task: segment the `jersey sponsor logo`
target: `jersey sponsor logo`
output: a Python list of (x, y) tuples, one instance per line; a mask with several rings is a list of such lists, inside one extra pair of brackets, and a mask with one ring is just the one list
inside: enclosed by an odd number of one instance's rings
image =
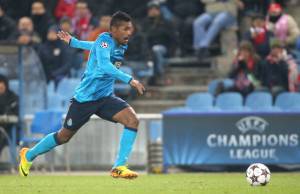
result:
[(101, 47), (104, 48), (108, 48), (108, 43), (106, 42), (101, 42)]
[(119, 69), (121, 67), (122, 63), (123, 62), (117, 61), (114, 63), (115, 67)]

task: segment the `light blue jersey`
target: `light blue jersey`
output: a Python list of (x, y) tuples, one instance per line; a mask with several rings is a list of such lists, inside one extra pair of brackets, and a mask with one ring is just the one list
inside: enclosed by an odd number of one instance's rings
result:
[(123, 59), (125, 50), (127, 49), (127, 45), (118, 45), (109, 32), (104, 33), (100, 34), (95, 42), (84, 41), (80, 41), (73, 37), (70, 42), (70, 46), (75, 48), (79, 48), (87, 50), (90, 50), (90, 53), (86, 69), (83, 75), (80, 85), (76, 89), (74, 97), (77, 101), (81, 102), (94, 101), (104, 97), (113, 95), (114, 83), (116, 79), (120, 80), (125, 83), (129, 83), (133, 77), (123, 72), (118, 69), (119, 65)]

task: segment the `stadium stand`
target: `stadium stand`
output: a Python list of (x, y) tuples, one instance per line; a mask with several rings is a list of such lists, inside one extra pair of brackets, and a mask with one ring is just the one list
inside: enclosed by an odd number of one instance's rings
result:
[[(59, 111), (51, 111), (45, 110), (47, 111), (39, 111), (35, 112), (34, 117), (34, 118), (31, 125), (30, 130), (28, 133), (23, 135), (20, 140), (20, 145), (30, 145), (30, 144), (39, 142), (44, 136), (50, 133), (58, 131), (61, 128), (62, 124), (62, 120), (63, 112)], [(54, 169), (54, 152), (51, 153), (53, 154), (48, 155), (46, 159), (47, 160), (49, 160), (49, 163), (51, 171), (55, 170)], [(44, 124), (47, 123), (47, 125)]]
[(64, 97), (61, 95), (57, 93), (48, 93), (47, 105), (47, 109), (50, 110), (62, 111), (66, 111), (66, 109), (69, 104), (69, 100), (68, 100)]
[(80, 81), (80, 79), (74, 78), (64, 78), (63, 80), (59, 82), (57, 89), (57, 93), (61, 95), (66, 99), (71, 99), (74, 94), (75, 90), (75, 88), (79, 85)]
[[(39, 111), (34, 114), (34, 118), (31, 125), (28, 137), (25, 133), (24, 135), (21, 139), (20, 141), (22, 145), (36, 142), (42, 139), (43, 136), (48, 134), (52, 132), (55, 132), (61, 128), (62, 118), (63, 112), (59, 111), (50, 111), (47, 110), (43, 111)], [(47, 125), (44, 124), (47, 123)]]
[(243, 98), (241, 95), (241, 94), (234, 92), (227, 92), (229, 93), (224, 93), (219, 95), (216, 99), (216, 104), (214, 105), (218, 107), (223, 111), (244, 111), (245, 109), (243, 106)]
[(245, 104), (245, 106), (249, 108), (252, 111), (274, 111), (279, 110), (274, 107), (273, 108), (273, 103), (272, 96), (270, 93), (266, 92), (254, 92), (250, 94), (246, 97)]
[(211, 81), (208, 85), (208, 92), (213, 95), (217, 95), (216, 94), (217, 91), (216, 91), (219, 84), (222, 83), (223, 83), (225, 88), (227, 88), (232, 87), (234, 83), (232, 79), (226, 78), (224, 79), (215, 79)]
[[(127, 98), (128, 97), (130, 96), (132, 89), (131, 91), (131, 86), (127, 84), (119, 82), (120, 81), (117, 81), (114, 86), (116, 95)], [(133, 75), (133, 70), (128, 66), (122, 66), (121, 65), (120, 70), (130, 75)]]
[(214, 109), (213, 104), (214, 103), (213, 100), (214, 100), (212, 95), (209, 93), (195, 93), (190, 95), (189, 95), (185, 103), (186, 107), (187, 107), (193, 110), (200, 111), (209, 111)]
[(19, 93), (19, 80), (15, 79), (11, 79), (10, 81), (9, 79), (9, 86), (12, 91), (17, 94)]
[(300, 110), (300, 94), (298, 93), (291, 93), (285, 92), (278, 95), (275, 102), (275, 106), (280, 108), (283, 111), (285, 111), (298, 110), (296, 109)]

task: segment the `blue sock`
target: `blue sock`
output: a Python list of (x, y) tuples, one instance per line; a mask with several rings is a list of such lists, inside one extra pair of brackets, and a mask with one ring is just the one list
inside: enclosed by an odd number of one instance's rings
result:
[(51, 133), (46, 136), (39, 142), (33, 147), (27, 151), (27, 152), (25, 156), (27, 160), (27, 161), (31, 162), (32, 161), (39, 155), (40, 155), (49, 151), (58, 145), (56, 138), (56, 133)]
[(120, 144), (119, 153), (116, 161), (113, 167), (114, 168), (118, 166), (122, 166), (126, 164), (129, 156), (132, 150), (133, 145), (136, 138), (137, 132), (137, 130), (132, 128), (125, 127), (121, 138), (120, 140)]

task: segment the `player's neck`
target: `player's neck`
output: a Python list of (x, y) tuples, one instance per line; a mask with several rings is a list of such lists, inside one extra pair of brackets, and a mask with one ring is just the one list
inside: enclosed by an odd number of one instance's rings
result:
[(112, 32), (109, 32), (116, 46), (120, 46), (124, 44), (120, 43), (119, 43), (115, 37)]

